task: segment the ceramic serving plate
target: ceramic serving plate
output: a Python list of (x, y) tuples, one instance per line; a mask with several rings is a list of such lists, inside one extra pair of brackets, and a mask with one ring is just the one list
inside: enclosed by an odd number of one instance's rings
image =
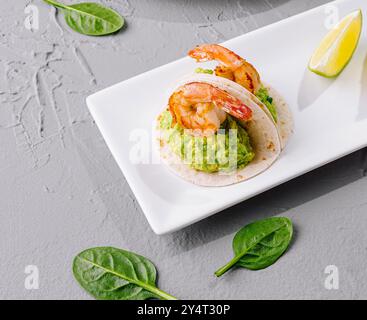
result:
[[(187, 182), (175, 176), (165, 165), (157, 163), (157, 152), (154, 143), (150, 140), (155, 117), (166, 105), (170, 87), (181, 77), (193, 71), (198, 66), (191, 58), (184, 58), (110, 87), (87, 97), (87, 104), (109, 148), (125, 176), (152, 228), (158, 234), (163, 234), (177, 230), (211, 215), (363, 147), (367, 145), (367, 84), (366, 33), (364, 28), (358, 48), (349, 65), (337, 79), (332, 80), (323, 78), (313, 74), (307, 70), (308, 61), (313, 51), (327, 31), (331, 13), (338, 13), (340, 18), (360, 7), (367, 14), (367, 2), (363, 0), (350, 0), (333, 2), (233, 39), (222, 44), (245, 58), (256, 66), (263, 80), (277, 89), (287, 100), (293, 113), (295, 125), (295, 131), (287, 146), (273, 166), (259, 175), (247, 181), (227, 187), (200, 187)], [(145, 143), (144, 152), (138, 153), (139, 141)]]

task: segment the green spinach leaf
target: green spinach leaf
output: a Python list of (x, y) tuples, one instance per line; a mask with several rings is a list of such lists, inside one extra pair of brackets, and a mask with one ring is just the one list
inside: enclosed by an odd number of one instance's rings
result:
[(152, 262), (144, 257), (131, 252), (111, 247), (98, 247), (88, 249), (78, 254), (73, 261), (73, 273), (76, 279), (83, 288), (93, 296), (98, 299), (109, 300), (143, 300), (153, 298), (153, 299), (172, 300), (177, 299), (172, 296), (164, 292), (156, 287), (156, 269)]
[(110, 8), (109, 8), (97, 3), (87, 2), (77, 4), (67, 5), (51, 0), (43, 0), (47, 3), (63, 10), (66, 22), (73, 30), (86, 35), (98, 36), (110, 34), (115, 32), (122, 28), (124, 24), (124, 18), (118, 13)]
[(234, 258), (224, 266), (215, 272), (215, 275), (219, 277), (234, 266), (242, 267), (253, 270), (263, 269), (274, 263), (285, 251), (289, 245), (293, 233), (293, 229), (291, 220), (285, 217), (272, 217), (249, 224), (238, 231), (233, 240), (233, 244)]

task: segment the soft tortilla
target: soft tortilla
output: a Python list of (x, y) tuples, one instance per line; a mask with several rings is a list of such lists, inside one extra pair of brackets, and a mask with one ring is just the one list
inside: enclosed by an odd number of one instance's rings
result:
[(263, 83), (263, 86), (267, 89), (269, 94), (273, 99), (277, 112), (278, 118), (276, 124), (279, 134), (281, 142), (282, 149), (284, 149), (289, 139), (293, 132), (294, 128), (294, 123), (292, 114), (288, 105), (284, 98), (272, 87), (267, 84)]
[(255, 158), (244, 168), (236, 171), (230, 174), (221, 172), (213, 173), (207, 173), (195, 170), (191, 168), (186, 164), (175, 154), (171, 150), (169, 146), (158, 129), (156, 133), (161, 158), (175, 174), (192, 183), (203, 186), (225, 186), (240, 182), (251, 178), (262, 172), (272, 165), (279, 155), (281, 151), (281, 142), (278, 133), (277, 128), (272, 120), (253, 100), (251, 96), (245, 89), (233, 82), (227, 79), (200, 74), (196, 74), (185, 78), (179, 83), (175, 90), (180, 86), (192, 82), (204, 82), (209, 83), (229, 93), (244, 102), (248, 107), (252, 109), (253, 115), (252, 120), (243, 124), (247, 131), (250, 137), (251, 143), (255, 153)]

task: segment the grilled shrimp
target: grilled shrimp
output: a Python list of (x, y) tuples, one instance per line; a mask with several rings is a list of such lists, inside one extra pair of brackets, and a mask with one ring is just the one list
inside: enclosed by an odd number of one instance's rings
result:
[(252, 110), (241, 101), (224, 91), (210, 84), (198, 82), (192, 82), (182, 86), (175, 92), (171, 96), (169, 100), (169, 109), (174, 120), (184, 128), (194, 130), (201, 135), (211, 135), (217, 131), (226, 118), (227, 113), (241, 120), (250, 120), (252, 115)]
[(215, 75), (223, 77), (232, 80), (244, 87), (252, 93), (256, 93), (261, 85), (260, 77), (257, 71), (252, 64), (251, 64), (244, 59), (228, 49), (216, 44), (203, 44), (189, 51), (188, 55), (193, 58), (198, 62), (202, 62), (214, 60), (218, 61), (220, 64), (215, 69)]

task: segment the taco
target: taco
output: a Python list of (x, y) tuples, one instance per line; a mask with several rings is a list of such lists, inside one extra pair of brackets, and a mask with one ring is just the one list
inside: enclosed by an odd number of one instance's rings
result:
[(214, 71), (199, 69), (196, 73), (185, 77), (177, 83), (169, 97), (167, 106), (158, 117), (156, 134), (162, 160), (178, 175), (186, 180), (199, 185), (208, 186), (224, 186), (246, 180), (266, 170), (277, 159), (289, 136), (289, 113), (286, 104), (277, 93), (268, 86), (263, 85), (255, 68), (246, 61), (227, 49), (217, 45), (204, 45), (190, 51), (189, 55), (200, 61), (214, 60), (220, 60), (221, 64)]

